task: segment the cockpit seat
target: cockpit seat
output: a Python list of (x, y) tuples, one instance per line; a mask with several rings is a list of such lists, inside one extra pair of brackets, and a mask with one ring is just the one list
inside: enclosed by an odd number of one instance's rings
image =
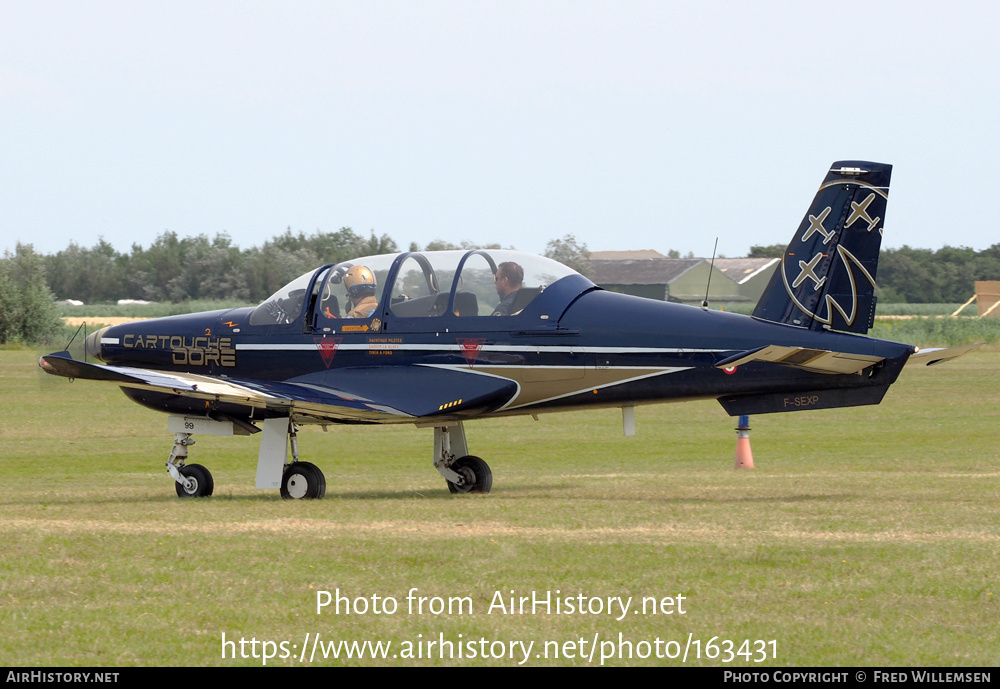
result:
[(510, 315), (518, 315), (537, 295), (543, 291), (544, 287), (538, 287), (536, 288), (521, 288), (518, 292), (510, 308)]
[(468, 316), (478, 316), (478, 301), (476, 295), (472, 292), (457, 291), (455, 295), (455, 300), (454, 305), (456, 314), (463, 317)]

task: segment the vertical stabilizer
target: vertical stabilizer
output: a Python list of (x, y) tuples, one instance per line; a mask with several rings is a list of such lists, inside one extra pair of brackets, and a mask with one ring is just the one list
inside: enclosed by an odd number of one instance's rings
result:
[(872, 326), (875, 310), (874, 288), (892, 165), (859, 161), (838, 161), (833, 164), (752, 315), (765, 320), (814, 329), (828, 329), (864, 333)]

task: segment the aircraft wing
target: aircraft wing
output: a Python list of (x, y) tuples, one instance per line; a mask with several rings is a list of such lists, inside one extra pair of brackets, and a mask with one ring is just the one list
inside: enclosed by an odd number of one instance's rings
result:
[(770, 345), (731, 356), (717, 363), (715, 368), (725, 368), (737, 366), (756, 361), (763, 361), (792, 366), (814, 372), (833, 374), (851, 374), (856, 373), (885, 359), (884, 357), (868, 355), (854, 354), (791, 346)]
[(91, 364), (72, 359), (66, 351), (41, 357), (40, 365), (45, 371), (60, 376), (111, 382), (123, 387), (162, 392), (189, 398), (242, 405), (284, 414), (297, 413), (334, 421), (402, 422), (435, 416), (464, 418), (497, 408), (508, 401), (516, 392), (516, 383), (499, 377), (472, 375), (417, 366), (380, 367), (326, 370), (283, 381), (230, 378), (120, 366)]

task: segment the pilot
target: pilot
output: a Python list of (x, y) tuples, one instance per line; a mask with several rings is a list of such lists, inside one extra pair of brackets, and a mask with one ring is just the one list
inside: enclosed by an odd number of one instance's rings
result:
[(524, 272), (522, 267), (517, 262), (503, 262), (498, 265), (495, 277), (495, 285), (497, 293), (501, 300), (492, 313), (495, 316), (504, 316), (511, 315), (512, 306), (522, 285)]
[(353, 266), (345, 275), (344, 282), (352, 307), (347, 313), (347, 317), (354, 318), (369, 318), (377, 308), (378, 304), (375, 294), (376, 290), (376, 279), (371, 270), (364, 266)]

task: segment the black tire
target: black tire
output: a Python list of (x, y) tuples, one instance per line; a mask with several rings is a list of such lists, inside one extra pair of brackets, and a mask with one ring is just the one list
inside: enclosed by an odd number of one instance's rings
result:
[(280, 491), (283, 499), (319, 499), (325, 497), (326, 487), (326, 480), (321, 470), (314, 464), (307, 462), (295, 462), (285, 468)]
[(470, 455), (459, 458), (452, 463), (450, 468), (457, 473), (461, 474), (466, 480), (465, 485), (459, 486), (449, 481), (447, 482), (450, 493), (490, 493), (492, 486), (492, 472), (487, 463), (479, 457)]
[(181, 484), (175, 482), (175, 487), (177, 495), (182, 498), (197, 497), (206, 497), (211, 496), (214, 490), (214, 479), (208, 469), (201, 465), (197, 464), (189, 464), (179, 469), (179, 473), (184, 477), (194, 482), (194, 487), (190, 490)]

